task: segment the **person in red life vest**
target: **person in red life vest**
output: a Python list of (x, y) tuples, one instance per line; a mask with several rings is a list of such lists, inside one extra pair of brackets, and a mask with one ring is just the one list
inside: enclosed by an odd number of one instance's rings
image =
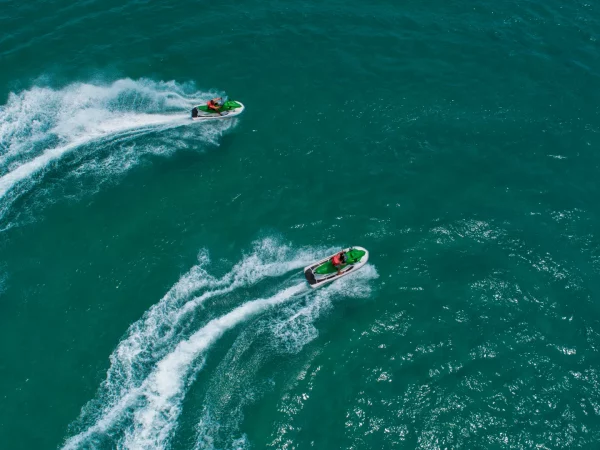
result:
[(213, 99), (212, 99), (207, 102), (208, 109), (216, 112), (220, 115), (222, 115), (220, 110), (224, 103), (221, 97)]
[(341, 269), (344, 264), (345, 266), (346, 260), (346, 256), (344, 252), (343, 251), (333, 256), (331, 261), (332, 261), (333, 266), (336, 268), (338, 275), (341, 273)]

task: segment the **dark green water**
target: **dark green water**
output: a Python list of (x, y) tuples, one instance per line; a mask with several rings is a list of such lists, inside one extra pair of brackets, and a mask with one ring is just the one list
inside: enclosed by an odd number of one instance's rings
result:
[[(82, 448), (180, 449), (283, 448), (594, 448), (600, 438), (600, 237), (599, 181), (600, 11), (594, 3), (549, 1), (493, 2), (277, 2), (34, 2), (0, 2), (0, 367), (0, 447), (8, 449)], [(369, 248), (371, 262), (359, 272), (314, 292), (304, 285), (302, 267), (349, 244)], [(239, 119), (210, 123), (190, 123), (190, 106), (224, 92), (247, 105)]]

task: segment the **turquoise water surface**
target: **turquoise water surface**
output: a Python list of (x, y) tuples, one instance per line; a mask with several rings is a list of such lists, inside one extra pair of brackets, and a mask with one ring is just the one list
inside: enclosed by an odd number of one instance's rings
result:
[[(600, 439), (600, 184), (599, 179), (600, 11), (595, 3), (529, 0), (518, 2), (464, 1), (196, 2), (99, 1), (9, 2), (0, 9), (0, 413), (1, 449), (169, 449), (594, 448)], [(312, 262), (351, 244), (369, 249), (370, 262), (357, 273), (315, 291), (307, 288), (301, 269)], [(224, 93), (247, 107), (238, 119), (200, 123), (189, 120), (190, 107)]]

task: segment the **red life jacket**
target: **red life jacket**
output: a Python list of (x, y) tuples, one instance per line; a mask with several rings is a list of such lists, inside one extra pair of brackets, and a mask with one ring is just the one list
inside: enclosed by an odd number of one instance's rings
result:
[(341, 257), (341, 255), (339, 254), (333, 255), (332, 262), (334, 266), (338, 266), (342, 264)]
[(209, 100), (207, 103), (208, 108), (216, 111), (217, 110), (219, 109), (219, 106), (214, 103), (213, 100)]

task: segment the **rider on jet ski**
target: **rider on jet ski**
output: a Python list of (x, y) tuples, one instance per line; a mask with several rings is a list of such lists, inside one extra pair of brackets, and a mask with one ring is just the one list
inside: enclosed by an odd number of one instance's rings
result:
[(207, 103), (208, 109), (209, 109), (218, 113), (221, 115), (221, 108), (224, 104), (224, 101), (222, 97), (218, 97), (210, 100)]
[(341, 273), (341, 269), (346, 263), (346, 254), (342, 250), (341, 252), (333, 256), (331, 261), (334, 267), (336, 268), (338, 275)]

